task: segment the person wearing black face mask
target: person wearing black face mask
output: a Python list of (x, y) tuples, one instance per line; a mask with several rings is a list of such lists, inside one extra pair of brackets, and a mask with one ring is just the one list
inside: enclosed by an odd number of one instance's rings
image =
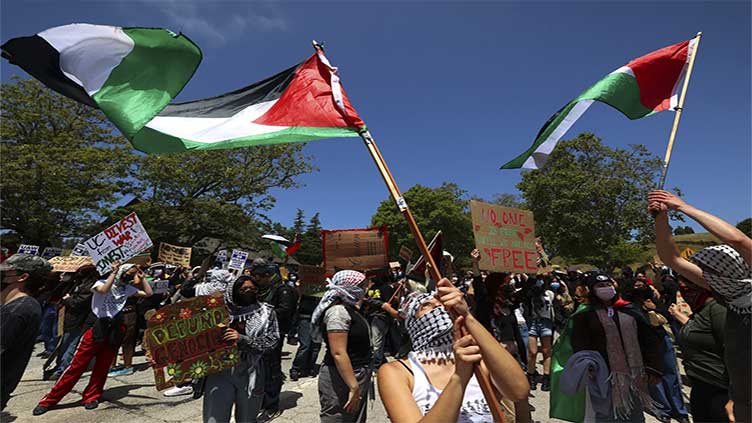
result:
[(280, 342), (280, 334), (275, 311), (270, 305), (257, 300), (257, 288), (250, 276), (241, 276), (233, 284), (232, 288), (225, 290), (225, 302), (230, 314), (230, 322), (223, 335), (224, 342), (237, 342), (240, 359), (235, 367), (207, 376), (203, 401), (203, 421), (211, 423), (230, 421), (234, 409), (234, 421), (239, 422), (256, 422), (264, 397), (264, 388), (266, 379), (265, 368), (261, 362), (262, 355), (271, 350)]
[(41, 319), (41, 307), (33, 296), (37, 287), (45, 276), (51, 272), (52, 266), (45, 260), (40, 257), (26, 254), (15, 254), (0, 264), (0, 279), (2, 284), (0, 312), (0, 366), (2, 370), (0, 374), (0, 390), (1, 400), (0, 409), (4, 409), (12, 393), (20, 381), (30, 358), (38, 332)]

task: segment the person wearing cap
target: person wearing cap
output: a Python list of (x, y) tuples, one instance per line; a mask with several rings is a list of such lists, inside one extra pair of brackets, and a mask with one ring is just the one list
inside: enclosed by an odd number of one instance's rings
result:
[(0, 409), (4, 409), (23, 375), (30, 358), (39, 330), (41, 318), (41, 306), (33, 296), (42, 284), (45, 277), (52, 271), (52, 267), (47, 260), (37, 256), (26, 254), (15, 254), (0, 264), (1, 297), (0, 314), (0, 366), (2, 370), (0, 374), (0, 390), (1, 402)]
[[(274, 307), (280, 333), (285, 335), (289, 332), (297, 306), (297, 297), (294, 289), (282, 281), (278, 267), (273, 263), (262, 258), (253, 259), (251, 267), (251, 277), (258, 288), (258, 300)], [(268, 421), (277, 417), (282, 413), (279, 408), (280, 396), (283, 380), (283, 375), (281, 367), (282, 353), (282, 342), (280, 341), (275, 347), (265, 352), (262, 359), (266, 378), (265, 393), (261, 412), (258, 420)]]
[[(730, 380), (730, 400), (727, 408), (733, 408), (733, 418), (739, 422), (752, 422), (752, 338), (750, 334), (752, 326), (752, 239), (734, 226), (715, 216), (690, 205), (668, 191), (659, 190), (648, 193), (648, 210), (655, 216), (656, 250), (661, 261), (690, 282), (705, 290), (710, 291), (727, 310), (724, 332), (724, 357)], [(668, 210), (675, 210), (689, 216), (720, 240), (723, 244), (704, 248), (687, 259), (681, 256), (673, 238), (668, 215)]]
[(89, 383), (84, 390), (82, 402), (85, 408), (89, 410), (97, 408), (104, 389), (109, 368), (116, 355), (124, 335), (124, 327), (121, 314), (129, 297), (136, 296), (144, 298), (152, 296), (152, 289), (145, 280), (143, 271), (133, 264), (121, 264), (117, 261), (112, 263), (110, 275), (105, 279), (95, 282), (91, 289), (93, 293), (91, 307), (91, 311), (97, 317), (92, 326), (85, 331), (78, 345), (71, 364), (67, 367), (49, 393), (42, 398), (31, 413), (36, 416), (44, 414), (70, 392), (86, 370), (92, 360), (95, 360)]

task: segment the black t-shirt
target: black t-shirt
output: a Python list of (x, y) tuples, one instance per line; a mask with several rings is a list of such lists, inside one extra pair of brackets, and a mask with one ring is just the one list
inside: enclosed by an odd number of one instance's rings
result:
[(24, 296), (4, 305), (0, 306), (0, 366), (3, 370), (0, 374), (0, 387), (2, 398), (2, 406), (4, 407), (23, 375), (30, 358), (39, 330), (42, 312), (40, 304), (33, 297)]

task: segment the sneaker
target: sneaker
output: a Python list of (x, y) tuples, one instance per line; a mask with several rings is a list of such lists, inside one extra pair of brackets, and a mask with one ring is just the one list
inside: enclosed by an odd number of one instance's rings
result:
[(550, 390), (550, 375), (543, 375), (543, 379), (541, 385), (541, 390), (545, 392), (551, 391)]
[(43, 359), (45, 359), (49, 358), (52, 354), (52, 352), (44, 351), (37, 355), (37, 356)]
[(87, 410), (92, 410), (97, 408), (99, 404), (97, 400), (95, 400), (88, 403), (84, 404), (84, 408)]
[(108, 377), (112, 377), (130, 375), (134, 373), (134, 368), (132, 367), (127, 367), (129, 368), (124, 368), (116, 370), (112, 370), (108, 373)]
[(301, 372), (295, 369), (291, 369), (289, 375), (291, 381), (298, 381), (301, 376)]
[(169, 389), (165, 391), (163, 395), (167, 397), (173, 397), (193, 394), (193, 388), (191, 384), (186, 386), (177, 386)]
[(267, 422), (272, 420), (278, 417), (282, 414), (281, 410), (262, 410), (262, 411), (257, 418), (259, 422)]
[(34, 416), (38, 416), (43, 414), (50, 410), (48, 409), (50, 408), (41, 406), (37, 406), (33, 409), (32, 413)]
[(530, 385), (530, 390), (534, 392), (537, 388), (537, 373), (527, 373), (527, 377)]
[(291, 346), (295, 346), (299, 344), (298, 339), (297, 337), (290, 337), (288, 336), (287, 340), (287, 344)]

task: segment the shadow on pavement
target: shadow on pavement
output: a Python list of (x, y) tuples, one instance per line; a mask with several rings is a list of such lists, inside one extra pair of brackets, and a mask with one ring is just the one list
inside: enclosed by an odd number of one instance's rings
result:
[(280, 410), (285, 410), (293, 408), (297, 406), (297, 401), (304, 395), (300, 392), (288, 391), (284, 391), (280, 393)]

